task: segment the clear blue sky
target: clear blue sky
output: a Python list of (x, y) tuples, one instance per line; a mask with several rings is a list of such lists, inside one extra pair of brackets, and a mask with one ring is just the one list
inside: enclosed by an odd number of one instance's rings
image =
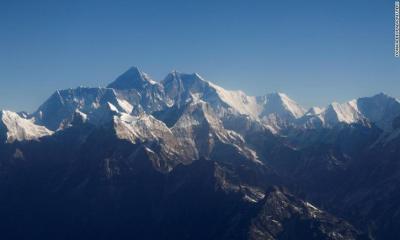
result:
[(383, 91), (396, 97), (400, 96), (400, 59), (393, 58), (394, 0), (285, 1), (247, 0), (178, 1), (174, 0), (144, 1), (50, 1), (0, 0), (0, 109), (23, 110), (33, 111), (55, 90), (80, 86), (105, 86), (129, 67), (134, 65), (149, 73), (156, 80), (160, 80), (173, 69), (183, 72), (197, 72), (204, 77), (228, 89), (241, 89), (250, 95), (262, 95), (268, 92), (279, 91), (284, 92), (305, 106), (325, 105), (334, 100), (341, 102), (356, 97), (370, 95)]

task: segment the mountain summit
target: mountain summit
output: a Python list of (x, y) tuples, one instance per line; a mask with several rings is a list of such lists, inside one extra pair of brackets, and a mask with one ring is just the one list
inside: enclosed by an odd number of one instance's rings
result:
[(295, 119), (299, 118), (303, 116), (305, 112), (304, 108), (300, 106), (300, 105), (283, 93), (272, 93), (268, 94), (263, 98), (264, 110), (261, 115), (275, 114), (280, 117), (283, 118), (290, 118)]
[(142, 90), (148, 85), (156, 84), (155, 83), (147, 74), (141, 71), (136, 67), (131, 67), (131, 68), (117, 78), (114, 82), (110, 83), (107, 87), (119, 90), (124, 90), (133, 89)]

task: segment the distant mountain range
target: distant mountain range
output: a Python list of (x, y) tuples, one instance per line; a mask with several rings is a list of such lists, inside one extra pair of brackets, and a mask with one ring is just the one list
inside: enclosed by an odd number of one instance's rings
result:
[(227, 90), (204, 79), (200, 75), (171, 72), (160, 83), (133, 66), (105, 88), (79, 88), (58, 90), (33, 113), (0, 112), (0, 209), (0, 231), (4, 239), (285, 239), (400, 239), (400, 161), (400, 100), (382, 93), (324, 107), (313, 107), (307, 110), (283, 93), (271, 93), (264, 96), (248, 96), (244, 92)]

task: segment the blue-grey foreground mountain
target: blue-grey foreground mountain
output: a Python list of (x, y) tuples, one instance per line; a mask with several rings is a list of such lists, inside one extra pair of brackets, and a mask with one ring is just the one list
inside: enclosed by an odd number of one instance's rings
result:
[(136, 68), (131, 68), (105, 88), (78, 88), (57, 91), (32, 114), (2, 111), (0, 115), (0, 233), (3, 239), (400, 239), (400, 119), (400, 101), (382, 93), (374, 96), (356, 99), (342, 104), (333, 103), (328, 106), (305, 109), (283, 93), (274, 93), (258, 97), (247, 96), (244, 92), (226, 90), (205, 80), (197, 74), (170, 73), (163, 81), (157, 82)]

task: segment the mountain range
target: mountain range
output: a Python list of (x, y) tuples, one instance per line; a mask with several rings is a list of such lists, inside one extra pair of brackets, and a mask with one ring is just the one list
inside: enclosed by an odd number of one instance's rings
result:
[(271, 93), (264, 96), (248, 96), (244, 92), (227, 90), (206, 80), (196, 73), (189, 74), (172, 71), (160, 82), (133, 66), (106, 87), (92, 88), (83, 87), (55, 91), (34, 113), (1, 111), (0, 116), (0, 232), (5, 239), (276, 239), (400, 239), (400, 157), (400, 100), (382, 93), (326, 106), (306, 109), (283, 93)]

